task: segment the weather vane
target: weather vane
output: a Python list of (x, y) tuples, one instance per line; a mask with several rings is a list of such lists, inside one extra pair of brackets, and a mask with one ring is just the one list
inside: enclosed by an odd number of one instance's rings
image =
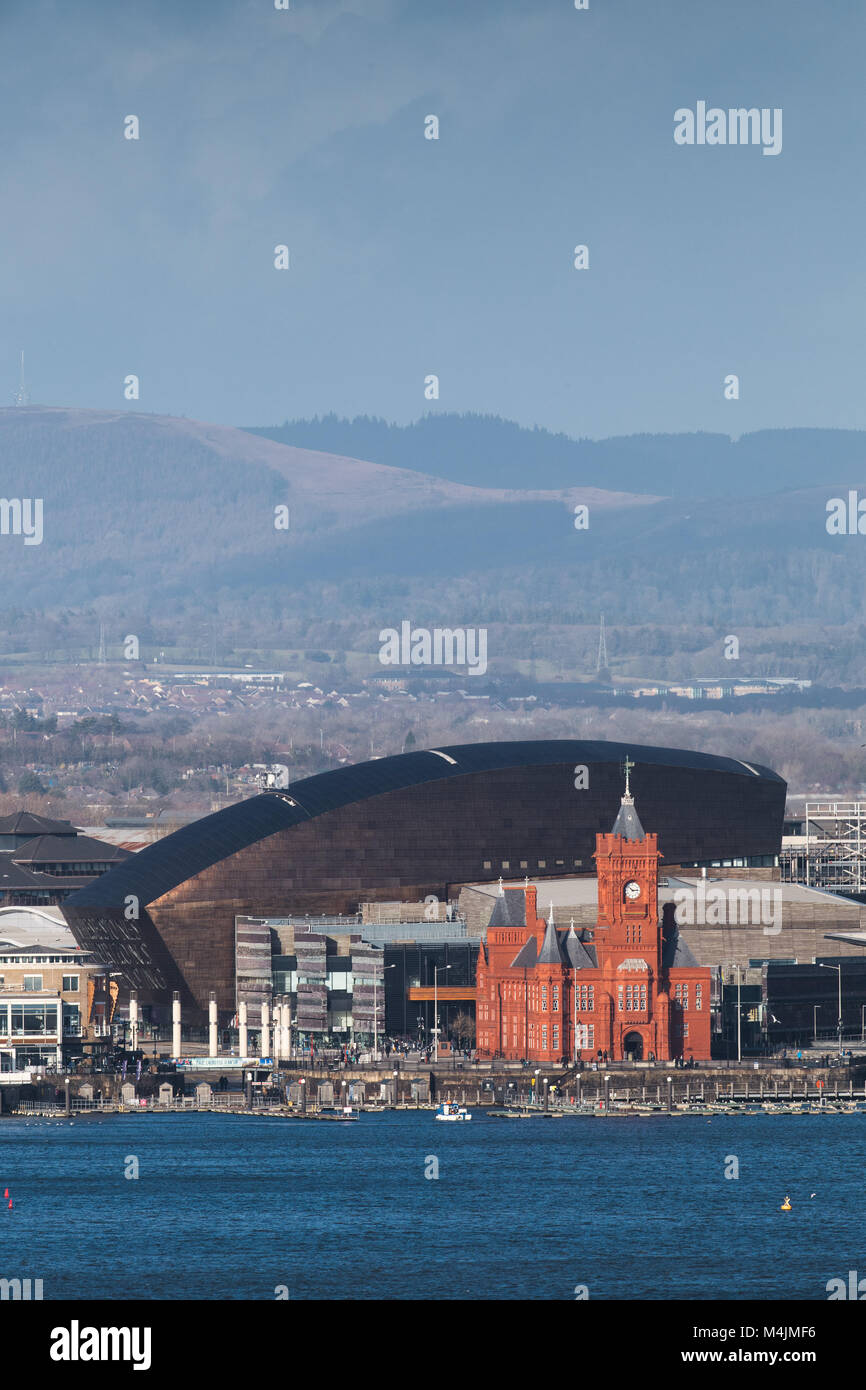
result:
[(635, 763), (627, 755), (622, 765), (625, 776), (625, 795), (630, 796), (630, 772), (635, 767)]

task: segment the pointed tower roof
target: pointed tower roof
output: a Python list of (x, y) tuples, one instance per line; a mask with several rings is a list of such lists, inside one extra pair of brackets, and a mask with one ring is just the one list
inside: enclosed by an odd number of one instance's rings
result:
[(627, 754), (622, 766), (625, 777), (625, 789), (618, 814), (612, 830), (612, 834), (622, 836), (628, 840), (635, 841), (641, 841), (645, 839), (644, 831), (634, 806), (634, 799), (630, 790), (630, 774), (635, 765)]
[(633, 796), (624, 793), (621, 803), (612, 831), (612, 835), (620, 835), (631, 841), (641, 841), (645, 839), (645, 833), (635, 808)]
[(558, 938), (554, 921), (553, 904), (551, 903), (544, 939), (537, 960), (537, 964), (563, 964)]
[(677, 967), (690, 968), (697, 967), (699, 963), (688, 945), (676, 928), (671, 935), (663, 939), (662, 967), (666, 970)]
[(565, 940), (563, 948), (569, 964), (573, 969), (594, 968), (596, 963), (589, 951), (577, 935), (574, 928), (574, 922), (572, 918), (570, 930)]

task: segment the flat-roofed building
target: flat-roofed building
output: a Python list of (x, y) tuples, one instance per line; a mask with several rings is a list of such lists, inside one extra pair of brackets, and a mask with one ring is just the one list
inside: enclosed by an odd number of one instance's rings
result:
[(105, 1013), (104, 1005), (95, 1007), (98, 980), (104, 980), (105, 968), (97, 964), (78, 945), (57, 908), (0, 907), (0, 1067), (8, 1072), (36, 1065), (54, 1065), (79, 1055), (89, 1030), (99, 1029), (98, 1016)]

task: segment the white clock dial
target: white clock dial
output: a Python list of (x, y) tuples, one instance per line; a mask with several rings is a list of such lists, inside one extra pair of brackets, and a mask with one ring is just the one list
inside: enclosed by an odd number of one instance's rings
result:
[(625, 886), (625, 893), (626, 897), (632, 900), (636, 899), (640, 896), (641, 890), (640, 885), (635, 881), (630, 881)]

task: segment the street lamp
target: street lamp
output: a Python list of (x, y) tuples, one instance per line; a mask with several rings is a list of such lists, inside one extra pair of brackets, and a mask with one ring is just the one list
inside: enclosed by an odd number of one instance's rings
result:
[[(813, 1007), (813, 1043), (817, 1043), (817, 1012), (821, 1005), (816, 1003)], [(861, 1025), (862, 1023), (862, 1009), (861, 1011)]]
[(828, 964), (820, 962), (816, 962), (817, 968), (826, 968), (838, 971), (838, 1018), (837, 1022), (838, 1042), (838, 1052), (841, 1059), (842, 1054), (842, 1028), (843, 1024), (842, 1013), (842, 969), (841, 964), (837, 965)]
[[(374, 968), (373, 982), (374, 984), (374, 1060), (379, 1061), (378, 1030), (377, 990), (377, 976)], [(396, 964), (392, 964), (387, 966), (383, 966), (383, 971), (389, 969), (396, 968)]]
[(439, 1055), (438, 1051), (439, 1041), (438, 996), (438, 974), (440, 970), (447, 970), (453, 967), (449, 964), (444, 966), (434, 966), (434, 1064), (438, 1063)]
[(723, 962), (723, 965), (730, 969), (736, 968), (737, 972), (737, 1058), (739, 1064), (742, 1059), (741, 1016), (741, 968), (739, 964), (734, 962)]

